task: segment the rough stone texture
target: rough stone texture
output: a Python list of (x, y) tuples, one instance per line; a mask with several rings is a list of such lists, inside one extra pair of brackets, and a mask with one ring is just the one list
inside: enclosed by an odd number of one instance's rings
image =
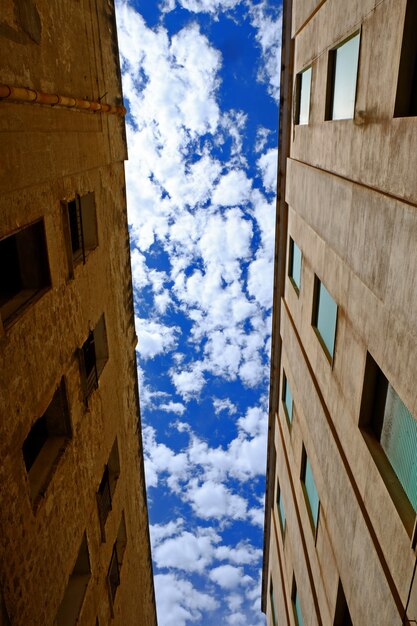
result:
[[(0, 327), (0, 470), (1, 497), (0, 518), (0, 591), (13, 626), (53, 625), (85, 531), (92, 571), (77, 624), (94, 626), (98, 617), (100, 626), (110, 623), (137, 626), (154, 626), (156, 621), (137, 394), (134, 323), (123, 161), (127, 157), (123, 120), (116, 116), (35, 105), (0, 102), (0, 216), (0, 239), (40, 218), (44, 220), (52, 287), (24, 310), (10, 327)], [(37, 88), (52, 92), (95, 99), (107, 92), (104, 101), (114, 104), (122, 101), (113, 3), (99, 0), (39, 0), (35, 3), (5, 0), (0, 25), (0, 82)], [(55, 468), (44, 495), (32, 506), (21, 447), (31, 428), (49, 404), (63, 375), (65, 379), (73, 434)], [(78, 264), (70, 280), (62, 202), (91, 191), (95, 193), (99, 246), (88, 254), (85, 264)], [(104, 312), (110, 357), (85, 408), (77, 352)], [(106, 542), (101, 539), (96, 493), (116, 435), (118, 442), (121, 469), (105, 528)], [(127, 542), (120, 574), (121, 580), (112, 610), (106, 576), (123, 511), (126, 520)], [(31, 37), (21, 35), (30, 29)]]
[[(293, 1), (293, 34), (295, 38), (294, 74), (313, 63), (309, 126), (295, 126), (287, 165), (286, 198), (288, 205), (288, 234), (302, 250), (302, 275), (299, 295), (288, 279), (282, 301), (275, 297), (274, 306), (281, 309), (282, 365), (294, 398), (294, 419), (290, 430), (280, 401), (275, 426), (276, 469), (287, 520), (284, 542), (280, 533), (276, 502), (270, 511), (269, 567), (273, 582), (278, 624), (294, 624), (291, 596), (293, 573), (297, 582), (304, 625), (333, 626), (338, 582), (340, 576), (354, 626), (401, 626), (409, 594), (408, 619), (417, 619), (417, 582), (412, 583), (416, 556), (410, 542), (416, 515), (409, 503), (392, 494), (397, 489), (389, 467), (378, 466), (374, 460), (381, 452), (376, 440), (367, 440), (359, 426), (366, 357), (370, 353), (412, 414), (417, 418), (417, 190), (415, 141), (417, 129), (416, 117), (393, 118), (406, 0), (353, 0)], [(355, 114), (354, 120), (324, 121), (328, 51), (360, 27), (361, 39)], [(334, 361), (330, 364), (311, 324), (315, 275), (323, 282), (338, 305), (338, 313)], [(300, 480), (303, 443), (310, 461), (320, 500), (320, 515), (315, 543)], [(272, 625), (271, 606), (267, 596), (268, 624)]]

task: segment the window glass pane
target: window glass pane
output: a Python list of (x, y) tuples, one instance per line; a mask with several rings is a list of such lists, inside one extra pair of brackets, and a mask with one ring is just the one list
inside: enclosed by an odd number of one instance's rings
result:
[(332, 119), (350, 119), (354, 117), (354, 110), (356, 89), (359, 49), (360, 36), (357, 34), (334, 51), (335, 55), (334, 81), (333, 90), (333, 96)]
[(307, 457), (306, 461), (304, 481), (310, 507), (310, 508), (315, 528), (317, 525), (318, 514), (319, 506), (319, 499), (318, 494), (313, 475), (310, 463)]
[(300, 90), (300, 101), (299, 120), (299, 124), (302, 125), (308, 124), (309, 120), (310, 97), (311, 87), (311, 83), (312, 69), (311, 67), (301, 73)]
[(391, 385), (389, 383), (387, 394), (380, 442), (415, 511), (417, 511), (417, 421), (407, 409)]
[(299, 592), (295, 591), (294, 603), (295, 611), (296, 613), (298, 626), (303, 626), (303, 622), (301, 610), (298, 593)]
[(292, 416), (293, 410), (293, 400), (290, 388), (287, 380), (285, 376), (284, 381), (284, 402), (286, 409), (288, 418), (291, 424), (293, 415)]
[(317, 308), (317, 320), (316, 325), (322, 339), (331, 357), (333, 358), (336, 327), (337, 313), (337, 306), (327, 290), (320, 281), (318, 289)]
[(286, 521), (285, 516), (285, 512), (284, 508), (281, 494), (279, 484), (278, 486), (277, 501), (280, 518), (283, 531), (285, 529), (285, 525)]
[(291, 238), (291, 259), (290, 276), (293, 280), (299, 290), (301, 286), (301, 263), (302, 255), (300, 249), (295, 242)]

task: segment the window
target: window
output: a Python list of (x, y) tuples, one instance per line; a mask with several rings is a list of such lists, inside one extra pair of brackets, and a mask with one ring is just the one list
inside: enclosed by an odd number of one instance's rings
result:
[(311, 465), (306, 453), (304, 446), (303, 446), (301, 478), (303, 487), (304, 494), (306, 501), (311, 523), (316, 534), (317, 531), (318, 520), (319, 514), (319, 497), (313, 475)]
[(330, 51), (328, 65), (328, 77), (326, 119), (331, 120), (352, 119), (354, 115), (359, 56), (360, 34), (356, 33), (342, 43), (334, 49)]
[(292, 238), (290, 238), (289, 255), (289, 271), (288, 273), (291, 281), (298, 295), (301, 287), (301, 270), (302, 254), (300, 249), (295, 243)]
[(0, 241), (0, 305), (0, 317), (5, 327), (11, 324), (20, 313), (42, 295), (51, 285), (43, 219), (5, 238)]
[(57, 626), (74, 626), (78, 623), (78, 619), (81, 609), (88, 583), (91, 576), (90, 562), (86, 534), (84, 534), (79, 551), (74, 567), (69, 579), (57, 616), (56, 622)]
[(68, 202), (64, 206), (65, 220), (67, 233), (69, 261), (70, 263), (70, 274), (72, 275), (74, 265), (81, 261), (85, 263), (88, 252), (96, 248), (98, 244), (95, 199), (94, 191), (83, 196), (76, 195), (76, 198)]
[[(383, 478), (400, 513), (411, 530), (417, 510), (417, 419), (412, 415), (369, 353), (368, 352), (365, 370), (365, 375), (360, 417), (360, 426), (371, 438), (365, 437)], [(378, 442), (377, 449), (371, 442)]]
[(315, 279), (312, 324), (331, 363), (334, 356), (334, 349), (336, 333), (337, 315), (337, 305), (326, 288), (316, 276)]
[(279, 515), (280, 523), (282, 532), (284, 533), (285, 532), (286, 524), (285, 512), (281, 494), (279, 482), (277, 480), (277, 498), (276, 498)]
[(105, 467), (98, 491), (97, 496), (98, 507), (102, 537), (102, 540), (105, 541), (105, 525), (108, 515), (112, 508), (112, 501), (120, 471), (120, 467), (118, 447), (116, 439), (113, 445), (108, 462)]
[(417, 4), (415, 0), (408, 0), (406, 8), (402, 45), (399, 68), (395, 106), (394, 113), (394, 117), (417, 116), (417, 39), (415, 36), (415, 25), (417, 22)]
[(120, 572), (126, 545), (126, 528), (125, 524), (124, 513), (122, 513), (122, 517), (116, 541), (113, 547), (113, 550), (107, 576), (110, 597), (112, 607), (114, 602), (117, 589), (120, 584)]
[(292, 602), (295, 620), (297, 626), (303, 626), (303, 622), (301, 610), (297, 588), (296, 584), (295, 577), (293, 577), (292, 594)]
[(34, 423), (22, 446), (23, 457), (28, 477), (31, 498), (33, 502), (44, 493), (59, 459), (71, 435), (71, 429), (64, 378), (60, 384), (44, 414)]
[(294, 124), (307, 125), (309, 121), (310, 97), (311, 91), (312, 68), (310, 67), (296, 75), (296, 84), (295, 115)]
[(270, 598), (271, 612), (273, 624), (273, 626), (277, 626), (276, 610), (275, 607), (274, 597), (273, 586), (272, 577), (271, 575), (270, 582)]
[(98, 387), (98, 381), (101, 374), (108, 359), (108, 353), (107, 338), (104, 313), (99, 320), (94, 330), (90, 332), (79, 353), (81, 376), (86, 401), (93, 390)]
[(2, 593), (0, 591), (0, 625), (3, 626), (11, 626), (11, 622), (9, 617)]
[(340, 579), (339, 578), (339, 582), (337, 595), (335, 613), (333, 624), (333, 626), (353, 626), (348, 607)]
[(292, 423), (293, 413), (293, 400), (290, 388), (284, 371), (283, 376), (283, 393), (282, 398), (283, 400), (285, 413), (290, 425)]

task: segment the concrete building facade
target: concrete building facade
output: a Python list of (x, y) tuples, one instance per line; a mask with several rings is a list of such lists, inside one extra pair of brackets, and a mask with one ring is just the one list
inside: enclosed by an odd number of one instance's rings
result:
[(417, 43), (414, 32), (417, 15), (416, 0), (284, 0), (283, 21), (275, 277), (262, 602), (269, 626), (396, 626), (417, 623), (416, 526), (417, 496), (417, 155)]
[(1, 4), (0, 27), (0, 260), (0, 626), (105, 626), (110, 625), (153, 626), (157, 624), (151, 560), (137, 384), (134, 317), (123, 161), (127, 156), (114, 6), (111, 0), (4, 0)]

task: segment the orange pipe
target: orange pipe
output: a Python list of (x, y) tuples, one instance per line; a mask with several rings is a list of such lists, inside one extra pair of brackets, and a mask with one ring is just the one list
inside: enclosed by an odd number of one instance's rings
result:
[(116, 114), (123, 116), (127, 113), (124, 106), (115, 106), (99, 102), (75, 97), (41, 92), (30, 88), (10, 86), (4, 84), (0, 84), (0, 100), (8, 100), (18, 102), (36, 103), (40, 104), (53, 106), (57, 105), (63, 107), (89, 111)]

